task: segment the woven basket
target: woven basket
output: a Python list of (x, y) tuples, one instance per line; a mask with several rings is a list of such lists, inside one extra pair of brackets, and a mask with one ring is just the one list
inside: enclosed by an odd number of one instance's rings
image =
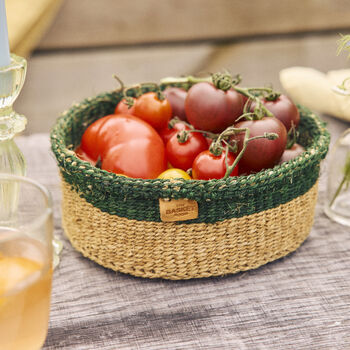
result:
[[(306, 148), (305, 152), (294, 160), (250, 176), (234, 177), (224, 180), (145, 180), (122, 177), (99, 169), (77, 158), (73, 150), (80, 142), (81, 137), (87, 126), (97, 119), (111, 113), (121, 98), (121, 93), (113, 92), (88, 99), (66, 111), (58, 120), (51, 133), (52, 148), (62, 175), (63, 206), (63, 228), (73, 246), (85, 256), (105, 267), (128, 274), (150, 278), (185, 279), (224, 275), (255, 268), (284, 256), (298, 248), (308, 235), (312, 226), (317, 195), (317, 183), (321, 161), (328, 151), (329, 135), (323, 122), (314, 114), (300, 106), (301, 116), (299, 142)], [(160, 198), (176, 200), (184, 199), (198, 202), (198, 217), (188, 221), (164, 222), (160, 219)]]

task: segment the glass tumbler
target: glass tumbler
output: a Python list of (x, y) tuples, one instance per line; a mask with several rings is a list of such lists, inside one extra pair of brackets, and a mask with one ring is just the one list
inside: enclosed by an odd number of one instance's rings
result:
[[(43, 346), (47, 333), (49, 317), (52, 274), (52, 235), (53, 231), (52, 210), (52, 202), (49, 192), (42, 186), (34, 181), (24, 177), (8, 174), (0, 174), (0, 350), (38, 350)], [(16, 195), (12, 195), (12, 188), (16, 188)], [(12, 210), (8, 210), (9, 206)]]
[(336, 142), (330, 154), (327, 188), (327, 196), (325, 206), (325, 213), (332, 219), (337, 222), (350, 227), (350, 129), (347, 129)]

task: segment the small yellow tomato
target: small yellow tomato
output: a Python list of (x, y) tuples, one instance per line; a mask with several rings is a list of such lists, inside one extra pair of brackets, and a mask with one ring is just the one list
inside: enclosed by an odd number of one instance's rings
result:
[(176, 179), (180, 178), (188, 180), (192, 179), (191, 178), (184, 170), (176, 168), (170, 168), (172, 169), (168, 169), (161, 173), (158, 177), (158, 179)]

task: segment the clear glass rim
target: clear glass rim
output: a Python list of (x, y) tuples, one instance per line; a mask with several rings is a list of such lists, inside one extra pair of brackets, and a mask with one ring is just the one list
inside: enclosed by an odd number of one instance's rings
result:
[(13, 181), (21, 183), (26, 183), (32, 186), (37, 188), (44, 196), (47, 200), (47, 206), (52, 209), (52, 198), (51, 194), (47, 188), (43, 185), (35, 180), (32, 179), (28, 177), (24, 176), (17, 175), (5, 173), (0, 173), (0, 182), (3, 180), (9, 181)]
[[(35, 180), (29, 178), (24, 176), (17, 175), (5, 173), (0, 173), (0, 186), (2, 182), (12, 182), (18, 184), (24, 184), (29, 185), (40, 193), (45, 201), (46, 207), (42, 212), (42, 213), (26, 224), (27, 229), (34, 229), (38, 226), (44, 221), (51, 215), (53, 214), (53, 203), (50, 191), (46, 187)], [(2, 222), (0, 222), (0, 227), (4, 227)], [(6, 228), (6, 223), (5, 226)]]

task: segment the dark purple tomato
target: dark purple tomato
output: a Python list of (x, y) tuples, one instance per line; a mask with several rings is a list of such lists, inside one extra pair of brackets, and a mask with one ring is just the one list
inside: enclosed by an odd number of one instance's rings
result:
[[(260, 120), (242, 121), (237, 123), (234, 127), (241, 128), (248, 128), (250, 131), (250, 138), (258, 136), (262, 136), (266, 133), (275, 133), (279, 136), (274, 140), (269, 140), (265, 138), (260, 138), (249, 142), (245, 151), (239, 163), (241, 167), (249, 173), (257, 172), (263, 169), (270, 168), (277, 164), (285, 149), (287, 141), (287, 132), (285, 126), (277, 119), (273, 117), (264, 117)], [(232, 137), (232, 139), (237, 141), (238, 149), (239, 153), (242, 149), (245, 132), (242, 132)]]
[(242, 114), (243, 108), (243, 100), (242, 95), (233, 90), (224, 91), (216, 88), (212, 83), (202, 82), (194, 85), (189, 89), (185, 103), (185, 110), (187, 117), (187, 119), (196, 129), (208, 131), (216, 133), (221, 132), (229, 126), (233, 125), (237, 118)]
[(304, 147), (299, 144), (295, 143), (294, 143), (292, 147), (290, 149), (286, 149), (283, 153), (280, 159), (279, 164), (281, 164), (284, 162), (286, 162), (295, 158), (301, 154), (305, 151)]
[(281, 94), (275, 101), (271, 101), (263, 100), (263, 103), (268, 110), (278, 119), (283, 123), (288, 131), (289, 131), (293, 123), (296, 128), (299, 125), (300, 117), (299, 111), (294, 103), (290, 99), (290, 98), (285, 95)]
[(172, 109), (172, 117), (177, 117), (182, 120), (187, 121), (185, 110), (185, 100), (187, 96), (187, 91), (183, 89), (175, 87), (168, 87), (163, 92), (170, 104)]

